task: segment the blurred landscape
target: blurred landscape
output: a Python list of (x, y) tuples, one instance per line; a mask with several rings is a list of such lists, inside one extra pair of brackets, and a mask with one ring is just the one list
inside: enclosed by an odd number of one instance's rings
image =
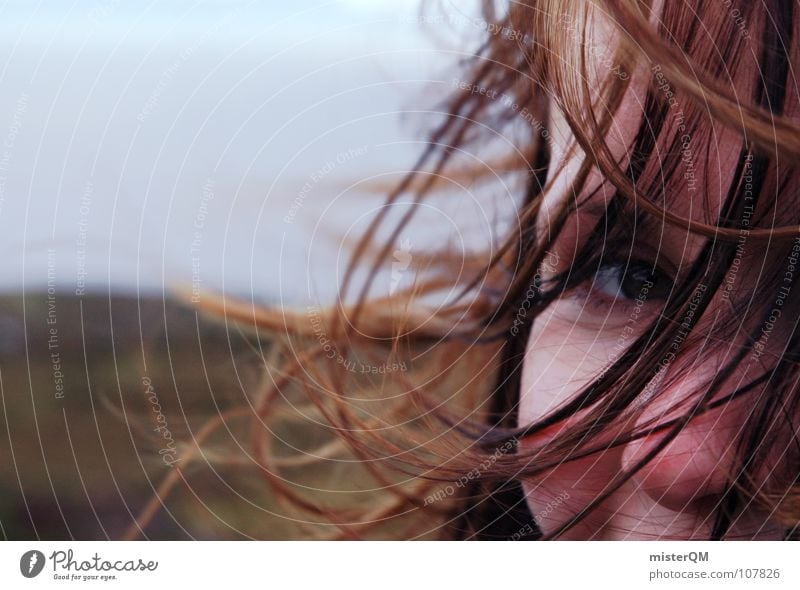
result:
[[(57, 323), (48, 323), (47, 293), (0, 299), (0, 324), (3, 330), (0, 360), (0, 431), (0, 524), (5, 539), (89, 539), (120, 538), (170, 469), (158, 454), (165, 441), (153, 435), (153, 428), (158, 426), (143, 378), (149, 378), (174, 439), (185, 438), (190, 430), (197, 432), (208, 418), (246, 401), (247, 391), (257, 380), (259, 364), (249, 339), (175, 301), (118, 297), (57, 297)], [(218, 496), (218, 504), (204, 507), (184, 488), (165, 499), (165, 505), (147, 531), (148, 538), (231, 538), (253, 518), (241, 504), (230, 502), (230, 489), (223, 495), (204, 477), (191, 485), (198, 498)], [(233, 472), (224, 474), (224, 481), (242, 493), (265, 495), (262, 489)], [(52, 349), (51, 330), (57, 327), (58, 345)], [(63, 379), (63, 393), (56, 390), (56, 379)], [(57, 367), (53, 364), (53, 351), (59, 354)]]

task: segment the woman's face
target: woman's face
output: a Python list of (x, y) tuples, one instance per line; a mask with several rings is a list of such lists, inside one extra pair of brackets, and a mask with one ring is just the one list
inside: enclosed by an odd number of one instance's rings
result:
[[(523, 368), (519, 414), (520, 426), (530, 424), (560, 407), (610, 366), (656, 317), (675, 277), (690, 267), (705, 239), (651, 217), (631, 226), (631, 235), (619, 244), (605, 243), (603, 260), (593, 280), (559, 298), (535, 320), (527, 346)], [(749, 406), (746, 397), (698, 416), (648, 464), (562, 538), (583, 539), (708, 538), (714, 521), (714, 508), (726, 482), (726, 468), (732, 464), (732, 448)], [(584, 458), (564, 463), (535, 479), (522, 482), (532, 514), (545, 534), (555, 531), (599, 495), (614, 477), (632, 466), (659, 442), (662, 435), (656, 434)], [(645, 388), (640, 397), (650, 399), (627, 430), (653, 421), (663, 422), (680, 415), (704, 391), (703, 387), (735, 351), (726, 343), (705, 341), (695, 344), (689, 359), (669, 366)], [(708, 201), (701, 190), (683, 190), (673, 197), (671, 211), (705, 223), (716, 218), (728, 181), (733, 175), (742, 142), (720, 130), (707, 158), (696, 158), (697, 186), (708, 185)], [(576, 251), (598, 222), (611, 191), (601, 190), (570, 219), (545, 260), (544, 274), (568, 271)], [(626, 98), (608, 141), (613, 151), (620, 157), (636, 132), (642, 112), (639, 93), (634, 90)], [(548, 215), (568, 194), (569, 181), (580, 161), (577, 155), (561, 162), (546, 196), (541, 230), (547, 231)], [(742, 516), (730, 530), (729, 538), (780, 538), (781, 530), (759, 513)], [(554, 163), (562, 157), (570, 135), (562, 117), (554, 116)], [(716, 295), (696, 330), (702, 334), (717, 312), (725, 312), (727, 303)], [(524, 441), (532, 450), (559, 433), (562, 424)], [(652, 281), (646, 278), (654, 265), (659, 269)], [(588, 185), (602, 188), (602, 180), (596, 177)], [(727, 388), (733, 391), (737, 375), (733, 375)], [(710, 359), (708, 349), (713, 343), (715, 355)]]

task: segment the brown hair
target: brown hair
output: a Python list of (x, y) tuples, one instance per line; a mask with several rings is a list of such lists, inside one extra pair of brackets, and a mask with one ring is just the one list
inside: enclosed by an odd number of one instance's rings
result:
[[(647, 463), (696, 416), (747, 395), (751, 410), (740, 432), (728, 485), (718, 505), (711, 538), (722, 538), (742, 511), (756, 505), (782, 524), (789, 538), (800, 521), (800, 463), (798, 371), (800, 302), (795, 267), (800, 227), (800, 128), (798, 124), (798, 18), (793, 0), (681, 2), (525, 0), (500, 13), (492, 2), (484, 2), (485, 40), (465, 66), (464, 84), (450, 97), (444, 122), (433, 131), (414, 171), (389, 194), (388, 205), (412, 195), (419, 203), (441, 188), (443, 176), (476, 183), (517, 174), (525, 179), (515, 224), (493, 251), (470, 255), (415, 253), (415, 267), (426, 279), (385, 299), (369, 298), (371, 280), (391, 256), (402, 229), (412, 221), (413, 208), (381, 239), (376, 238), (389, 221), (386, 206), (357, 245), (336, 308), (296, 313), (224, 302), (212, 310), (268, 333), (275, 346), (252, 418), (253, 452), (267, 481), (293, 514), (334, 525), (303, 532), (327, 537), (512, 538), (541, 536), (525, 507), (518, 480), (543, 473), (560, 463), (602, 451), (609, 443), (594, 442), (614, 425), (627, 423), (643, 390), (658, 373), (668, 354), (676, 367), (699, 355), (713, 363), (701, 342), (745, 340), (678, 418), (625, 431), (610, 444), (621, 445), (657, 432), (662, 442), (550, 537), (567, 531)], [(700, 253), (681, 274), (654, 323), (574, 399), (534, 424), (517, 424), (522, 356), (532, 323), (554, 300), (592, 276), (604, 254), (603, 242), (623, 233), (630, 220), (650, 216), (706, 238)], [(697, 170), (722, 130), (739, 138), (738, 166), (725, 187), (720, 216), (702, 222), (676, 214), (672, 205), (690, 183), (707, 204), (709, 183), (688, 175), (683, 138), (690, 137)], [(613, 189), (606, 211), (565, 272), (543, 282), (539, 272), (560, 229), (597, 189), (590, 180), (597, 172)], [(562, 113), (575, 142), (566, 149), (583, 157), (563, 207), (548, 214), (547, 232), (542, 230), (543, 200), (554, 176), (550, 124), (555, 109)], [(644, 81), (643, 117), (622, 161), (605, 141), (623, 102), (639, 79)], [(529, 125), (526, 140), (506, 161), (456, 166), (456, 156), (521, 123)], [(341, 495), (296, 486), (287, 470), (299, 468), (329, 470), (330, 482), (356, 470), (374, 484)], [(274, 433), (314, 421), (316, 448), (288, 450)], [(528, 449), (515, 443), (589, 409), (544, 448)], [(710, 330), (698, 334), (697, 321), (724, 289), (731, 311)], [(730, 290), (731, 268), (753, 257), (764, 264), (752, 283)], [(612, 49), (598, 53), (591, 31), (599, 18), (611, 28)], [(719, 392), (735, 370), (746, 375), (733, 392)], [(771, 303), (782, 287), (790, 290), (776, 319)], [(459, 291), (445, 306), (434, 295), (455, 288)], [(371, 368), (361, 375), (344, 369), (349, 361)], [(371, 279), (357, 284), (356, 270), (367, 266)], [(758, 475), (757, 466), (774, 466), (768, 482)], [(768, 343), (762, 337), (765, 324), (775, 325)], [(592, 68), (599, 63), (605, 73), (598, 84)], [(681, 325), (689, 335), (674, 347)]]

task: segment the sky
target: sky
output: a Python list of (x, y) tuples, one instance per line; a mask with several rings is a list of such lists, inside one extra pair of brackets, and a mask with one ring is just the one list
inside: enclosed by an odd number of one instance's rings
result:
[[(423, 146), (426, 130), (441, 117), (436, 111), (449, 92), (453, 65), (463, 56), (466, 43), (449, 29), (435, 31), (419, 25), (417, 0), (257, 1), (230, 0), (133, 2), (51, 0), (40, 2), (12, 0), (0, 4), (0, 246), (7, 255), (0, 265), (0, 288), (8, 292), (46, 288), (55, 258), (59, 289), (68, 293), (82, 287), (98, 291), (123, 290), (155, 293), (189, 285), (261, 299), (332, 296), (342, 272), (343, 250), (325, 236), (357, 233), (378, 209), (362, 206), (365, 180), (395, 180), (411, 167)], [(450, 228), (453, 213), (437, 209), (427, 212)], [(425, 235), (410, 240), (421, 246)]]

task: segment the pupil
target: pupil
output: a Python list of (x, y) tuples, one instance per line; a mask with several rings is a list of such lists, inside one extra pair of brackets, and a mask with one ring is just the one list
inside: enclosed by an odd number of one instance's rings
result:
[(645, 283), (649, 281), (653, 283), (653, 287), (647, 288), (651, 294), (659, 290), (659, 284), (658, 277), (655, 273), (651, 272), (650, 268), (640, 264), (636, 266), (632, 266), (624, 276), (621, 287), (622, 294), (627, 298), (634, 299), (640, 296)]

